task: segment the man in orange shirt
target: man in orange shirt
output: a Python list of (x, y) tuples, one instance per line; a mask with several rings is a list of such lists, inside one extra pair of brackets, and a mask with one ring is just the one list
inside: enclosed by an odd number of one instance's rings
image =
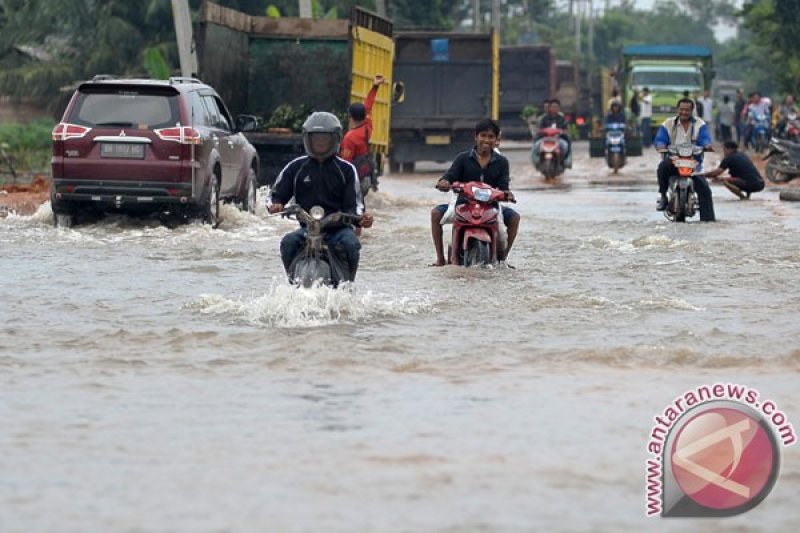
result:
[(364, 103), (352, 103), (349, 108), (349, 123), (348, 130), (342, 141), (340, 153), (341, 157), (355, 165), (360, 179), (371, 172), (371, 168), (369, 161), (369, 141), (372, 131), (371, 111), (374, 104), (379, 86), (384, 82), (384, 76), (376, 75), (371, 89), (368, 94)]

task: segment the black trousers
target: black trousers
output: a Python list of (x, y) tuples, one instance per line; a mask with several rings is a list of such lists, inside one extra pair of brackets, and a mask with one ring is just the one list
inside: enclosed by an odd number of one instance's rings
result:
[[(701, 221), (716, 221), (711, 190), (706, 178), (702, 177), (693, 177), (694, 187), (698, 197), (700, 218)], [(659, 165), (657, 172), (660, 194), (666, 195), (669, 185), (670, 177), (679, 175), (677, 170), (673, 164), (671, 159), (665, 159)]]

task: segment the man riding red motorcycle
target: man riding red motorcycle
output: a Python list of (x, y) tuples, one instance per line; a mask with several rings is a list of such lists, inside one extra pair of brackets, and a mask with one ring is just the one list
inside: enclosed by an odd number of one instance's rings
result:
[[(454, 160), (450, 168), (437, 183), (436, 187), (442, 191), (449, 191), (455, 182), (465, 183), (478, 181), (505, 192), (507, 201), (514, 202), (514, 195), (509, 189), (510, 180), (508, 160), (495, 150), (500, 134), (499, 124), (489, 119), (483, 119), (475, 125), (475, 146), (471, 150), (460, 153)], [(447, 264), (444, 253), (442, 226), (442, 218), (448, 208), (448, 204), (440, 204), (431, 211), (431, 230), (436, 253), (436, 262), (431, 266), (442, 266)], [(504, 206), (501, 211), (507, 230), (506, 250), (499, 252), (498, 260), (505, 260), (508, 256), (518, 231), (520, 216), (512, 209)], [(463, 203), (466, 199), (458, 199)]]
[[(567, 133), (568, 125), (564, 116), (561, 112), (560, 103), (559, 99), (552, 99), (550, 103), (547, 114), (544, 115), (540, 121), (539, 130), (535, 138), (531, 156), (534, 165), (542, 172), (542, 159), (541, 155), (544, 143), (557, 142), (556, 150), (560, 156), (560, 160), (555, 162), (559, 168), (556, 172), (556, 175), (562, 173), (564, 168), (571, 168), (572, 164), (571, 144), (569, 136)], [(546, 177), (550, 178), (555, 176), (549, 176), (545, 171)]]

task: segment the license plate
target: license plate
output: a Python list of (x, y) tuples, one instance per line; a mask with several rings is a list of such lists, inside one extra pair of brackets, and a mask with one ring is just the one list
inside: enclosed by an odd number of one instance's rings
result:
[(107, 143), (101, 143), (101, 157), (110, 158), (140, 159), (144, 159), (144, 152), (145, 144), (139, 144)]
[(446, 135), (427, 135), (426, 138), (426, 144), (433, 145), (448, 145), (451, 141), (450, 136)]
[(695, 161), (685, 160), (676, 160), (673, 165), (677, 168), (685, 168), (694, 169), (695, 165)]

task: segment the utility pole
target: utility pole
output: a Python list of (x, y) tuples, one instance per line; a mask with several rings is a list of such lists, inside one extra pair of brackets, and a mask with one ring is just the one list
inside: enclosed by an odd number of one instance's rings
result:
[(499, 32), (501, 24), (500, 15), (500, 0), (492, 0), (492, 25), (495, 31)]
[(309, 19), (313, 17), (311, 0), (299, 0), (299, 10), (300, 18), (304, 18)]
[(588, 54), (589, 60), (593, 62), (594, 58), (594, 36), (595, 18), (595, 14), (593, 4), (593, 0), (588, 0), (589, 4), (589, 21), (588, 44)]
[(376, 10), (377, 14), (383, 17), (387, 17), (387, 11), (386, 0), (376, 0), (375, 2), (376, 6)]
[(473, 0), (473, 31), (477, 33), (480, 31), (480, 0)]
[(181, 75), (187, 77), (192, 77), (197, 75), (198, 67), (196, 55), (194, 46), (191, 19), (188, 2), (188, 0), (172, 0), (173, 17), (178, 47)]
[(580, 8), (580, 4), (578, 4), (575, 13), (575, 32), (576, 54), (580, 58), (581, 50), (581, 22), (582, 14)]

